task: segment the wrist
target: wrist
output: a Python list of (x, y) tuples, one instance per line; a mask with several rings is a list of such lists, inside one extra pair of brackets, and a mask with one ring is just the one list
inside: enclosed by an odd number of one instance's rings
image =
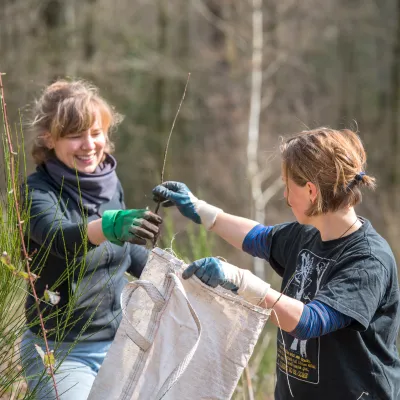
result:
[(219, 208), (209, 204), (206, 202), (202, 200), (198, 200), (194, 203), (196, 211), (200, 217), (202, 225), (208, 230), (212, 229), (216, 221), (217, 217), (219, 213), (223, 212), (223, 210)]
[(233, 265), (226, 262), (220, 260), (221, 267), (224, 273), (225, 279), (234, 284), (238, 288), (237, 293), (247, 301), (251, 303), (256, 305), (260, 305), (264, 300), (270, 288), (270, 284), (262, 280), (255, 275), (249, 270), (239, 268)]
[(103, 213), (102, 218), (102, 230), (105, 237), (108, 240), (112, 243), (119, 245), (123, 245), (123, 242), (121, 241), (116, 237), (114, 228), (116, 219), (120, 210), (108, 210)]
[(104, 234), (102, 228), (102, 219), (98, 219), (88, 223), (87, 228), (87, 236), (90, 243), (97, 246), (101, 244), (103, 242), (107, 240), (107, 239)]
[(251, 303), (259, 306), (262, 304), (268, 293), (270, 288), (270, 284), (262, 280), (258, 277), (248, 270), (240, 269), (242, 277), (241, 283), (238, 290), (238, 294), (242, 296), (246, 300)]

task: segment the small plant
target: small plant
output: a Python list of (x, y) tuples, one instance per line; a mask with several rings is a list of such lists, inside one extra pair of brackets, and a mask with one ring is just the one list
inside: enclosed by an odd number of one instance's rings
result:
[(190, 223), (186, 226), (185, 231), (180, 232), (176, 230), (173, 220), (170, 214), (166, 213), (163, 220), (163, 230), (160, 242), (161, 247), (170, 251), (178, 257), (188, 263), (201, 258), (212, 256), (214, 248), (214, 243), (212, 235), (207, 234), (207, 232), (201, 225), (197, 225)]
[[(0, 104), (2, 112), (3, 129), (2, 133), (4, 173), (2, 189), (0, 193), (0, 355), (0, 399), (34, 399), (37, 395), (28, 392), (24, 377), (25, 373), (20, 361), (20, 344), (22, 336), (28, 328), (39, 327), (44, 346), (32, 346), (32, 349), (24, 349), (33, 355), (39, 355), (43, 362), (43, 373), (39, 382), (51, 380), (57, 400), (59, 398), (55, 374), (65, 356), (58, 356), (58, 346), (79, 320), (74, 313), (79, 296), (85, 291), (83, 276), (88, 277), (86, 261), (87, 252), (86, 227), (81, 230), (82, 246), (69, 256), (67, 267), (51, 287), (44, 282), (46, 289), (42, 294), (36, 292), (34, 282), (41, 279), (41, 272), (50, 251), (51, 244), (56, 234), (62, 232), (59, 226), (49, 226), (47, 244), (31, 254), (27, 244), (29, 239), (30, 211), (29, 197), (26, 182), (27, 178), (23, 134), (22, 129), (11, 131), (8, 119), (1, 72), (0, 74)], [(57, 288), (67, 281), (70, 299), (61, 306), (61, 298)], [(28, 325), (25, 317), (24, 308), (27, 296), (34, 298), (34, 305), (25, 312), (36, 315)], [(46, 331), (45, 324), (49, 318), (57, 318), (60, 322), (53, 332)], [(78, 343), (79, 338), (91, 322), (90, 317), (82, 327), (76, 341), (70, 344), (70, 350)], [(99, 294), (91, 299), (91, 303), (87, 307), (93, 310), (92, 316), (97, 310)], [(47, 337), (51, 333), (57, 344), (51, 349)]]

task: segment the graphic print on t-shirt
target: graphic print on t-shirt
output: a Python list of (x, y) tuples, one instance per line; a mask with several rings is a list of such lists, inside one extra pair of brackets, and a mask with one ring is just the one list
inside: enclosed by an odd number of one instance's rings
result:
[[(300, 340), (282, 331), (284, 339), (285, 345), (283, 345), (282, 338), (278, 335), (277, 363), (279, 368), (282, 372), (286, 373), (286, 362), (287, 364), (287, 373), (293, 377), (316, 385), (319, 381), (319, 357), (320, 345), (319, 338), (315, 338), (307, 340)], [(309, 303), (319, 291), (323, 278), (328, 266), (333, 260), (322, 258), (313, 253), (308, 250), (301, 250), (297, 257), (296, 265), (296, 269), (287, 290), (286, 294), (291, 297), (303, 302), (305, 304)]]

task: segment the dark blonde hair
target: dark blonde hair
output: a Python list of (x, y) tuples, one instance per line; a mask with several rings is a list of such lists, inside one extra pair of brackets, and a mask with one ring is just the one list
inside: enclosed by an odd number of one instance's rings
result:
[(365, 174), (366, 164), (366, 153), (359, 137), (356, 133), (348, 129), (340, 130), (335, 130), (327, 128), (320, 128), (308, 131), (304, 131), (284, 141), (281, 147), (283, 172), (287, 183), (287, 178), (291, 178), (297, 185), (304, 187), (308, 181), (312, 183), (317, 187), (317, 198), (307, 211), (305, 215), (314, 216), (335, 211), (345, 207), (354, 206), (360, 203), (363, 198), (359, 187), (363, 186), (373, 189), (375, 188), (375, 178)]
[(36, 164), (42, 164), (52, 155), (53, 151), (46, 146), (46, 135), (50, 134), (55, 140), (72, 133), (78, 133), (89, 129), (93, 124), (95, 119), (96, 111), (99, 111), (102, 121), (102, 127), (106, 135), (107, 141), (105, 150), (109, 153), (113, 151), (114, 146), (110, 139), (110, 134), (122, 119), (121, 115), (115, 112), (111, 106), (98, 94), (98, 89), (89, 83), (81, 80), (73, 81), (60, 80), (45, 88), (41, 96), (35, 103), (33, 120), (30, 124), (30, 130), (35, 135), (35, 139), (32, 149), (32, 155)]

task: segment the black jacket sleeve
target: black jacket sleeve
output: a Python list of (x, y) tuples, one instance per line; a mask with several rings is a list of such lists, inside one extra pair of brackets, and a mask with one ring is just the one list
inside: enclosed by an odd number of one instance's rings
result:
[(70, 221), (67, 217), (67, 211), (54, 193), (35, 189), (31, 189), (28, 198), (29, 204), (29, 239), (35, 241), (38, 245), (48, 247), (51, 253), (62, 258), (70, 256), (79, 256), (84, 254), (85, 249), (96, 247), (87, 240), (86, 224), (82, 223), (75, 223)]

